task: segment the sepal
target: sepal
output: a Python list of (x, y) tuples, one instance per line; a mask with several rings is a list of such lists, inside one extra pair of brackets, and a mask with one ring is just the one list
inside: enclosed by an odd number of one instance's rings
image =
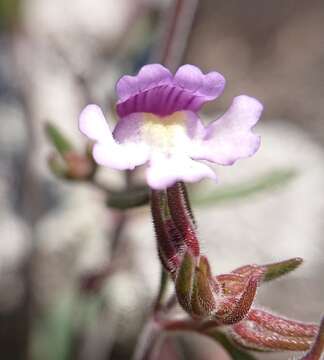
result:
[(178, 300), (180, 304), (184, 309), (184, 310), (190, 314), (193, 312), (192, 307), (192, 296), (194, 284), (196, 273), (196, 259), (188, 250), (184, 255), (180, 266), (177, 273), (175, 280), (175, 288)]

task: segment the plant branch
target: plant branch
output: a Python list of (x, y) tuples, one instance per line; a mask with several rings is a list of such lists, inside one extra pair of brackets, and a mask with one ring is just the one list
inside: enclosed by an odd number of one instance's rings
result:
[(158, 46), (153, 57), (154, 59), (163, 64), (171, 70), (175, 70), (180, 64), (185, 50), (198, 4), (199, 0), (176, 0), (174, 3), (173, 8), (162, 17), (162, 24), (163, 28), (161, 32), (162, 40), (158, 42)]

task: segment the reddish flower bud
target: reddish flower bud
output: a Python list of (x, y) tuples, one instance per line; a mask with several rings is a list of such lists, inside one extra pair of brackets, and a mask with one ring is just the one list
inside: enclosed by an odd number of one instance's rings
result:
[(63, 158), (67, 165), (67, 170), (66, 177), (70, 179), (82, 180), (91, 178), (93, 176), (95, 169), (95, 165), (91, 158), (84, 156), (86, 155), (81, 155), (75, 152), (69, 152), (64, 154)]
[(196, 235), (195, 230), (195, 224), (193, 220), (192, 212), (188, 200), (187, 195), (184, 191), (183, 183), (178, 183), (167, 189), (168, 208), (169, 206), (170, 213), (175, 225), (181, 233), (185, 244), (190, 250), (194, 256), (199, 256), (200, 250), (199, 242)]
[(165, 215), (166, 198), (164, 192), (156, 190), (152, 190), (151, 197), (151, 209), (154, 228), (156, 237), (159, 256), (163, 266), (168, 272), (174, 273), (176, 269), (180, 266), (179, 249), (179, 241), (178, 234), (173, 228), (172, 219), (167, 219)]

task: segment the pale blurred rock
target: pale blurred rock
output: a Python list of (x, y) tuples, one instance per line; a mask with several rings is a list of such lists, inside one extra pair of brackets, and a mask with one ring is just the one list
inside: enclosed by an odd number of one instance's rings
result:
[(42, 0), (27, 0), (25, 3), (25, 14), (27, 27), (34, 36), (38, 37), (40, 27), (46, 32), (41, 35), (54, 36), (64, 41), (69, 40), (84, 42), (84, 36), (90, 39), (92, 38), (110, 43), (116, 39), (124, 29), (127, 24), (137, 2), (128, 0), (113, 1), (99, 0), (78, 0), (71, 2), (60, 0), (53, 2), (45, 2)]
[(7, 312), (11, 311), (20, 305), (25, 290), (21, 272), (21, 269), (31, 250), (31, 238), (29, 229), (24, 222), (11, 212), (4, 212), (3, 209), (0, 213), (1, 217), (0, 222), (0, 284), (0, 312)]
[(7, 100), (7, 102), (0, 102), (0, 118), (2, 123), (0, 134), (0, 313), (9, 312), (15, 310), (20, 304), (25, 291), (21, 271), (21, 269), (27, 258), (31, 250), (31, 236), (30, 229), (17, 212), (20, 203), (22, 166), (25, 156), (25, 151), (27, 144), (27, 138), (23, 120), (23, 115), (17, 103)]
[(109, 242), (108, 237), (112, 219), (106, 209), (101, 192), (97, 192), (85, 185), (76, 185), (66, 184), (62, 189), (60, 205), (43, 216), (36, 225), (37, 251), (37, 271), (35, 275), (38, 291), (42, 302), (55, 298), (55, 293), (78, 285), (79, 276), (90, 270), (92, 271), (98, 269), (105, 264), (109, 258)]

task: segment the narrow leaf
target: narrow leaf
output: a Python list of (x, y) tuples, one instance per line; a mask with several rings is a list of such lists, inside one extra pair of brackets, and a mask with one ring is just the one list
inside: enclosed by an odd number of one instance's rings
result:
[(57, 153), (53, 154), (51, 154), (48, 158), (48, 166), (52, 173), (54, 175), (60, 178), (63, 178), (67, 176), (68, 170), (67, 166), (66, 165), (62, 159), (61, 159)]
[(137, 188), (130, 189), (126, 191), (111, 192), (108, 197), (107, 202), (107, 207), (123, 210), (143, 206), (149, 203), (149, 189), (145, 187), (135, 187)]
[(303, 258), (295, 257), (297, 258), (288, 259), (288, 260), (276, 263), (264, 265), (262, 266), (266, 269), (263, 281), (270, 281), (282, 276), (294, 270), (300, 266), (303, 262)]
[(45, 131), (49, 139), (61, 155), (65, 155), (65, 154), (74, 150), (73, 146), (67, 138), (55, 125), (48, 121), (45, 125)]
[(161, 267), (161, 274), (159, 288), (158, 294), (155, 301), (154, 307), (155, 311), (159, 309), (161, 306), (163, 301), (166, 294), (168, 284), (169, 276), (167, 272), (164, 268)]
[(216, 203), (220, 203), (233, 200), (232, 201), (247, 197), (256, 194), (260, 192), (277, 188), (285, 185), (295, 178), (297, 174), (296, 170), (292, 169), (279, 169), (271, 172), (260, 177), (248, 181), (233, 185), (223, 186), (213, 191), (206, 194), (196, 194), (193, 198), (194, 203), (198, 205), (213, 205)]
[(210, 329), (212, 330), (209, 330), (205, 333), (204, 334), (221, 344), (224, 348), (229, 354), (232, 358), (234, 360), (256, 360), (256, 358), (246, 351), (242, 349), (239, 348), (229, 340), (225, 334), (215, 329)]
[(297, 257), (286, 260), (280, 262), (262, 265), (248, 265), (242, 266), (232, 271), (233, 274), (237, 274), (244, 277), (249, 277), (255, 270), (257, 268), (263, 269), (265, 271), (263, 281), (270, 281), (282, 276), (294, 270), (300, 266), (303, 262), (302, 258)]

